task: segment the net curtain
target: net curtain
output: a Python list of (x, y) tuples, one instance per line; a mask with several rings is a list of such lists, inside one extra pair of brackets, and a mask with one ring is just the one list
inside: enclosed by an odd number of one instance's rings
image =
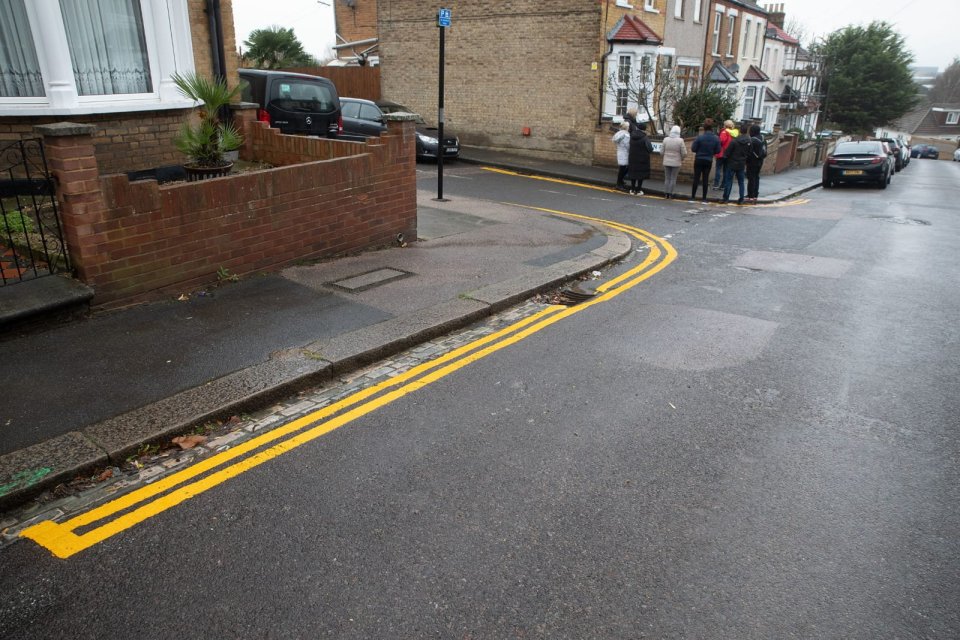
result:
[(41, 73), (24, 0), (0, 0), (0, 97), (23, 97), (44, 96), (45, 92)]
[(77, 90), (79, 96), (149, 93), (152, 89), (141, 9), (139, 0), (60, 0)]

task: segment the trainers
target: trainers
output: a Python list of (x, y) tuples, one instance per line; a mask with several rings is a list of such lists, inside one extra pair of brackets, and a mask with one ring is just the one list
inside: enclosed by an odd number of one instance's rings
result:
[(629, 191), (630, 195), (637, 195), (637, 192), (633, 190), (631, 190)]
[(635, 195), (642, 196), (644, 195), (644, 192), (641, 190), (639, 190), (635, 192)]

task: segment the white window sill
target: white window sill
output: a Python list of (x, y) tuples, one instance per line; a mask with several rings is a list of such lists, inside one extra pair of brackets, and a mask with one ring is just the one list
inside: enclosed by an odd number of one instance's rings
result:
[(617, 0), (616, 5), (618, 7), (630, 9), (634, 9), (634, 6), (628, 2), (626, 2), (622, 0)]
[(168, 101), (150, 100), (148, 101), (133, 101), (87, 102), (74, 107), (58, 108), (51, 108), (44, 104), (4, 104), (0, 100), (0, 116), (55, 116), (88, 115), (92, 114), (138, 112), (183, 109), (192, 109), (196, 104), (191, 100)]
[(660, 13), (659, 10), (647, 8), (645, 6), (644, 11), (648, 13), (658, 14)]

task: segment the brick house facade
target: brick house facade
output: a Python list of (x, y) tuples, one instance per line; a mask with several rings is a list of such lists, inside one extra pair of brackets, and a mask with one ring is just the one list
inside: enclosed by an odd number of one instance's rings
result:
[[(460, 143), (588, 164), (593, 158), (593, 133), (598, 121), (600, 82), (598, 47), (601, 35), (602, 5), (580, 0), (558, 0), (548, 5), (532, 0), (517, 0), (508, 4), (493, 0), (453, 1), (448, 4), (452, 11), (452, 25), (446, 34), (445, 97), (445, 127), (460, 136)], [(437, 121), (438, 39), (435, 5), (425, 0), (378, 0), (382, 97), (407, 105), (432, 123)]]
[[(334, 0), (333, 4), (337, 44), (356, 42), (378, 38), (378, 5), (377, 0)], [(364, 56), (364, 63), (379, 64), (379, 55), (371, 43), (351, 48), (336, 50), (337, 59), (344, 62), (355, 62), (360, 55), (372, 48), (369, 56)]]
[[(462, 144), (589, 164), (606, 154), (594, 151), (597, 139), (606, 145), (610, 123), (618, 121), (626, 103), (619, 104), (615, 87), (608, 86), (611, 75), (616, 79), (623, 55), (635, 71), (648, 54), (654, 60), (673, 56), (672, 48), (664, 47), (663, 38), (668, 0), (602, 0), (594, 3), (581, 0), (557, 0), (547, 5), (533, 0), (516, 0), (507, 4), (493, 0), (451, 1), (446, 6), (452, 10), (452, 25), (446, 33), (445, 96), (445, 127), (459, 135)], [(377, 0), (383, 97), (409, 106), (430, 121), (437, 120), (438, 40), (435, 5), (423, 0)], [(638, 35), (613, 39), (625, 22)]]

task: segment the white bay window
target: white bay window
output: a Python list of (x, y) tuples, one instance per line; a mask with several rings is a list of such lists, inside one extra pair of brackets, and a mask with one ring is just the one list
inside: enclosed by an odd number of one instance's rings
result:
[(186, 0), (0, 0), (0, 115), (61, 115), (149, 110), (190, 107), (193, 103), (182, 98), (170, 78), (172, 74), (192, 71), (194, 67), (191, 35)]

